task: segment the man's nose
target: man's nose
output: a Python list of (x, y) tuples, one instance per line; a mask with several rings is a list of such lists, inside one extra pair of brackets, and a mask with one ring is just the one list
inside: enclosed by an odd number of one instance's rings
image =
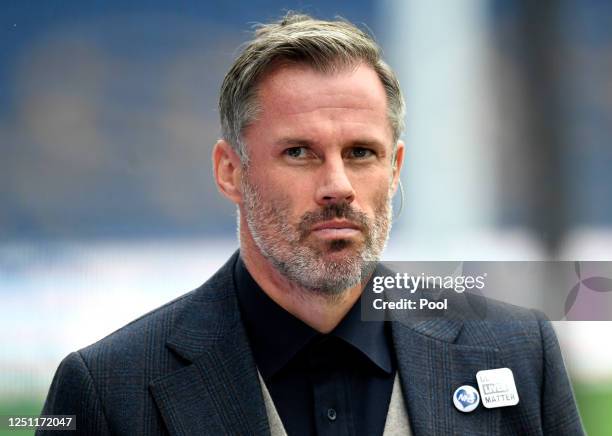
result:
[(339, 158), (337, 159), (330, 159), (321, 167), (320, 182), (317, 188), (316, 195), (316, 202), (322, 206), (329, 204), (343, 202), (351, 203), (355, 197), (355, 192), (346, 171), (343, 159)]

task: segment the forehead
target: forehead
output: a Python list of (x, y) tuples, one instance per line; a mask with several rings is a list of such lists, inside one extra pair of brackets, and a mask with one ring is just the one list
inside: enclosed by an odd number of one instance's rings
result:
[[(283, 123), (289, 123), (293, 129), (301, 126), (300, 121), (304, 122), (303, 129), (323, 127), (326, 122), (337, 122), (341, 125), (351, 124), (356, 129), (367, 129), (372, 132), (387, 136), (392, 135), (387, 113), (387, 97), (383, 86), (376, 72), (369, 65), (361, 64), (324, 73), (306, 65), (285, 64), (277, 66), (265, 74), (258, 86), (258, 102), (260, 109), (256, 124), (265, 124), (269, 129), (271, 125), (282, 128)], [(390, 142), (390, 137), (382, 139)]]

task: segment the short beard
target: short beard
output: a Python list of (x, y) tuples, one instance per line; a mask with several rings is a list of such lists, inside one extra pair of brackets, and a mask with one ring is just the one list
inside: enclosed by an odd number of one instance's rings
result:
[[(290, 200), (285, 198), (264, 201), (257, 188), (244, 177), (242, 183), (245, 217), (248, 228), (253, 239), (262, 254), (280, 274), (302, 289), (321, 295), (332, 301), (337, 300), (349, 289), (367, 280), (374, 270), (382, 252), (386, 246), (392, 222), (391, 207), (392, 192), (390, 188), (375, 206), (375, 217), (373, 221), (364, 213), (356, 210), (347, 202), (329, 204), (314, 212), (305, 212), (297, 226), (290, 225), (287, 213), (290, 209)], [(324, 260), (324, 252), (318, 247), (309, 245), (306, 240), (314, 224), (335, 218), (343, 218), (358, 224), (364, 235), (363, 247), (354, 253), (340, 260)], [(357, 243), (348, 239), (336, 239), (327, 244), (327, 252), (335, 252), (351, 248)]]

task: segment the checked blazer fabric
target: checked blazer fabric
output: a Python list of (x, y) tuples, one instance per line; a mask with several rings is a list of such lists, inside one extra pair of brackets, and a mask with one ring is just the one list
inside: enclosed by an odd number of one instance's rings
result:
[[(77, 435), (270, 435), (270, 427), (258, 374), (239, 312), (232, 272), (239, 253), (237, 251), (216, 274), (199, 288), (145, 315), (92, 345), (70, 354), (61, 362), (52, 382), (42, 413), (76, 415)], [(580, 435), (584, 434), (555, 334), (549, 322), (535, 312), (492, 302), (487, 308), (497, 321), (464, 321), (451, 319), (409, 320), (391, 322), (391, 328), (402, 393), (411, 431), (414, 436), (450, 435)], [(472, 413), (461, 413), (452, 405), (452, 394), (457, 387), (467, 384), (476, 385), (475, 375), (478, 370), (508, 367), (513, 371), (520, 400), (517, 406), (489, 409), (480, 406)], [(37, 434), (55, 434), (40, 430)]]

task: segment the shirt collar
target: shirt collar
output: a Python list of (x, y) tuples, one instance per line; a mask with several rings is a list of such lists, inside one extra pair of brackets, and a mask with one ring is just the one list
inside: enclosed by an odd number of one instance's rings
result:
[[(316, 338), (324, 336), (285, 310), (268, 297), (251, 276), (240, 256), (236, 263), (234, 273), (239, 305), (256, 363), (259, 370), (266, 381), (283, 368), (297, 354)], [(392, 345), (388, 325), (381, 321), (361, 321), (360, 316), (360, 300), (358, 300), (340, 323), (330, 334), (345, 341), (361, 353), (376, 366), (387, 373), (393, 372)]]

